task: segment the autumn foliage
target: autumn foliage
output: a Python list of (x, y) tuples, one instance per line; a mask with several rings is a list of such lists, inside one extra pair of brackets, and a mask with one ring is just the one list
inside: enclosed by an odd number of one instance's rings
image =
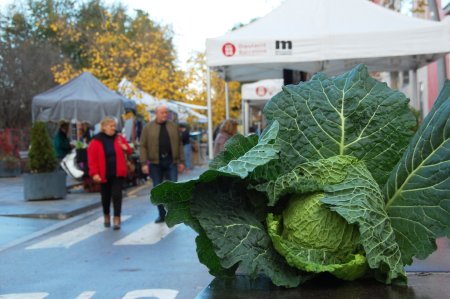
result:
[[(134, 86), (156, 98), (181, 101), (202, 105), (207, 105), (206, 74), (205, 56), (202, 52), (193, 56), (187, 69), (181, 69), (173, 42), (174, 33), (169, 25), (159, 24), (152, 20), (146, 12), (139, 10), (129, 13), (125, 6), (118, 1), (113, 6), (109, 6), (98, 0), (83, 2), (68, 0), (36, 0), (23, 2), (21, 6), (12, 2), (1, 16), (0, 29), (0, 41), (14, 41), (2, 44), (11, 53), (10, 62), (19, 61), (14, 55), (21, 53), (17, 50), (24, 45), (32, 45), (27, 52), (40, 53), (40, 57), (48, 57), (40, 63), (41, 67), (35, 70), (31, 68), (26, 72), (27, 77), (47, 78), (54, 84), (62, 84), (85, 71), (89, 71), (111, 89), (116, 91), (122, 78), (129, 80)], [(48, 83), (36, 85), (33, 89), (20, 85), (19, 80), (23, 75), (16, 79), (11, 76), (18, 72), (11, 69), (8, 74), (0, 73), (0, 77), (4, 78), (4, 89), (11, 93), (7, 96), (12, 100), (19, 97), (21, 102), (16, 106), (26, 112), (25, 118), (31, 119), (30, 111), (32, 95), (48, 90), (52, 86)], [(217, 124), (225, 118), (225, 83), (214, 71), (211, 75), (213, 113), (213, 125)], [(241, 102), (240, 95), (240, 84), (236, 82), (229, 82), (230, 117), (239, 119)], [(29, 90), (32, 94), (23, 95), (19, 92)], [(7, 71), (0, 68), (0, 72)]]

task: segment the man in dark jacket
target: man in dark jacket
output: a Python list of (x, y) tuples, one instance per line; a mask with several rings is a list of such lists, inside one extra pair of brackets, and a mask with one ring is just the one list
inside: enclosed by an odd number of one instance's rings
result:
[[(142, 165), (142, 173), (149, 174), (153, 182), (153, 186), (157, 186), (165, 179), (176, 182), (178, 178), (178, 172), (183, 172), (184, 168), (184, 157), (183, 146), (178, 129), (178, 127), (175, 123), (168, 119), (168, 107), (165, 105), (159, 105), (155, 110), (155, 120), (146, 125), (142, 131), (140, 143), (140, 158)], [(165, 221), (166, 212), (163, 205), (158, 205), (159, 215), (155, 222), (160, 223)]]

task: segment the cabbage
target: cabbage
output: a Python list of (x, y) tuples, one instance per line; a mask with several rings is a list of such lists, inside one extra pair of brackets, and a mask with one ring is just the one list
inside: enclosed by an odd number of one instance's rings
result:
[(365, 66), (360, 65), (349, 72), (335, 77), (317, 74), (310, 81), (286, 86), (266, 104), (264, 113), (270, 124), (259, 137), (236, 135), (226, 143), (224, 151), (210, 163), (210, 168), (194, 180), (176, 183), (167, 181), (151, 190), (151, 201), (155, 204), (165, 204), (168, 210), (166, 221), (169, 226), (184, 222), (198, 233), (196, 241), (199, 260), (208, 267), (210, 273), (218, 277), (232, 275), (238, 271), (254, 277), (263, 274), (270, 278), (276, 286), (295, 287), (323, 273), (328, 273), (340, 279), (353, 280), (363, 277), (371, 277), (388, 284), (402, 284), (408, 281), (404, 267), (412, 262), (412, 257), (425, 258), (436, 249), (435, 239), (450, 234), (450, 81), (446, 83), (430, 113), (415, 132), (416, 120), (408, 105), (408, 99), (401, 93), (370, 77)]
[(317, 273), (328, 272), (339, 278), (347, 280), (353, 280), (363, 276), (367, 270), (367, 261), (363, 254), (359, 253), (359, 240), (360, 236), (357, 226), (349, 224), (342, 217), (326, 208), (320, 200), (325, 196), (322, 192), (310, 195), (302, 196), (294, 194), (283, 212), (282, 217), (269, 213), (267, 217), (268, 231), (276, 250), (283, 255), (290, 266), (309, 272)]

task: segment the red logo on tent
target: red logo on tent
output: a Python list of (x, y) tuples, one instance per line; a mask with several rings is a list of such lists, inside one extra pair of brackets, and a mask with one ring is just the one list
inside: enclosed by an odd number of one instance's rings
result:
[(261, 97), (262, 97), (266, 95), (268, 90), (267, 89), (266, 87), (260, 86), (256, 88), (256, 94)]
[(236, 48), (234, 44), (230, 43), (225, 43), (222, 48), (222, 52), (226, 57), (230, 57), (236, 54)]

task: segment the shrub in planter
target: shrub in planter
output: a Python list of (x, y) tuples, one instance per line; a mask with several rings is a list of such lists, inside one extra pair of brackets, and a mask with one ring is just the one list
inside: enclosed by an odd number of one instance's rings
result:
[(66, 197), (66, 173), (57, 169), (58, 163), (51, 139), (47, 130), (46, 124), (42, 122), (35, 122), (32, 128), (29, 155), (29, 167), (31, 173), (24, 175), (24, 195), (26, 200), (54, 199)]
[(56, 170), (58, 162), (56, 156), (53, 146), (52, 141), (48, 133), (46, 125), (44, 122), (36, 122), (32, 128), (31, 134), (30, 149), (28, 154), (29, 160), (29, 168), (31, 173), (51, 172)]

